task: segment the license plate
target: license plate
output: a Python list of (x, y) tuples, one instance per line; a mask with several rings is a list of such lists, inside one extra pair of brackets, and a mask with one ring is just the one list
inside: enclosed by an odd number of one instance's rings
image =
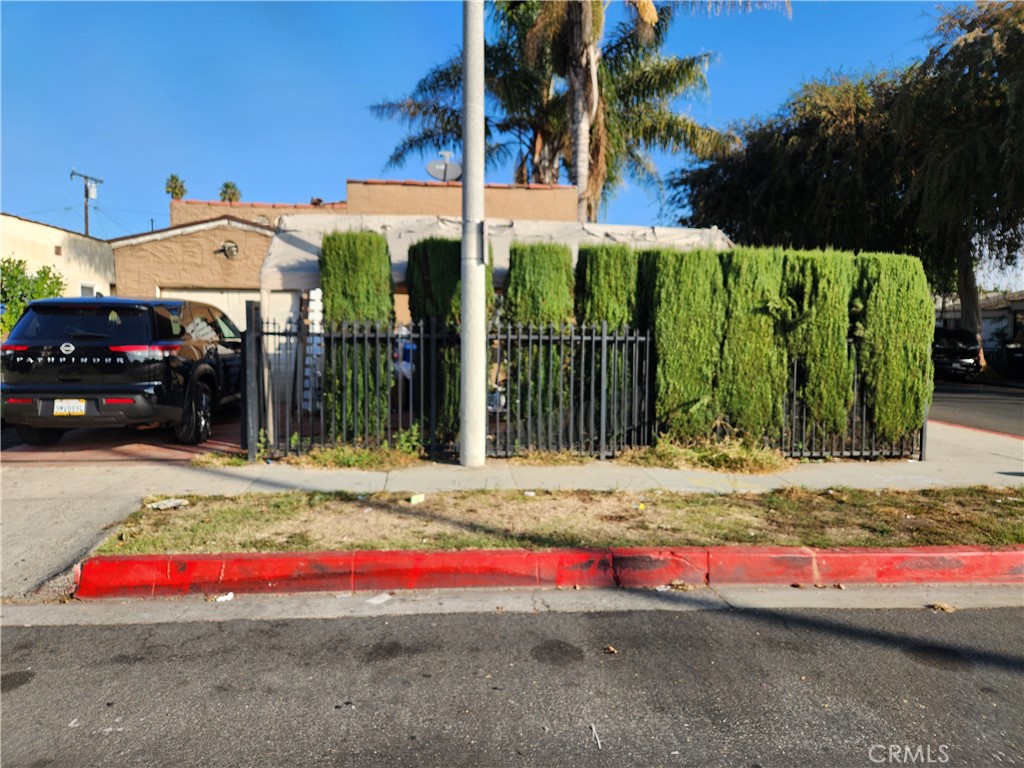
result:
[(54, 401), (53, 416), (84, 416), (86, 409), (86, 401), (83, 399), (58, 399)]

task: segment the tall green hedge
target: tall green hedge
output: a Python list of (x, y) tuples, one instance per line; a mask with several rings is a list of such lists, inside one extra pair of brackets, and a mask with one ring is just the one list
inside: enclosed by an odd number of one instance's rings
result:
[(644, 250), (637, 253), (638, 264), (637, 272), (635, 324), (642, 332), (648, 332), (652, 330), (654, 323), (655, 292), (658, 260), (657, 256), (660, 251), (652, 250)]
[(509, 269), (506, 284), (504, 316), (508, 322), (528, 324), (557, 325), (573, 321), (574, 279), (571, 250), (568, 246), (548, 243), (529, 244), (513, 243), (510, 249)]
[(325, 322), (359, 322), (388, 323), (394, 316), (394, 307), (391, 265), (386, 239), (382, 235), (371, 232), (335, 232), (324, 236), (319, 261), (324, 307)]
[(855, 296), (856, 331), (860, 369), (877, 435), (884, 440), (897, 439), (922, 425), (933, 390), (933, 368), (930, 354), (935, 322), (934, 306), (921, 262), (916, 258), (890, 254), (861, 254), (856, 259), (858, 278)]
[(625, 245), (601, 245), (597, 246), (580, 246), (576, 265), (575, 280), (576, 295), (575, 312), (577, 323), (598, 326), (607, 321), (609, 331), (621, 330), (635, 323), (637, 296), (638, 257), (636, 251)]
[[(375, 232), (336, 232), (324, 236), (319, 261), (325, 321), (330, 327), (345, 322), (372, 325), (389, 323), (394, 317), (393, 287), (390, 258), (385, 238)], [(346, 349), (325, 349), (326, 359), (336, 359), (338, 367), (329, 383), (328, 408), (333, 409), (344, 437), (371, 441), (376, 435), (376, 425), (388, 420), (391, 383), (388, 373), (390, 350), (379, 348), (369, 350), (358, 342), (341, 340)]]
[[(553, 244), (515, 244), (511, 246), (505, 298), (505, 322), (543, 328), (550, 326), (559, 327), (573, 321), (574, 276), (571, 251), (568, 246)], [(558, 345), (518, 341), (508, 352), (508, 405), (510, 412), (524, 417), (531, 416), (524, 435), (529, 436), (535, 424), (537, 432), (554, 417), (549, 408), (549, 403), (555, 407), (571, 385), (564, 371), (566, 361), (560, 356)], [(516, 433), (515, 441), (524, 447), (531, 447), (521, 431)]]
[(786, 392), (787, 370), (785, 348), (776, 330), (776, 318), (769, 309), (778, 302), (783, 273), (783, 255), (780, 249), (737, 249), (721, 254), (727, 305), (718, 381), (719, 406), (733, 429), (748, 437), (759, 438), (766, 432), (777, 434), (782, 421), (782, 406)]
[(687, 441), (708, 437), (717, 416), (716, 382), (726, 317), (726, 302), (722, 265), (718, 254), (711, 251), (680, 252), (672, 250), (647, 251), (640, 260), (653, 272), (653, 329), (656, 347), (656, 413), (669, 439)]
[[(409, 250), (406, 283), (408, 288), (410, 313), (414, 323), (436, 320), (441, 326), (458, 327), (461, 322), (461, 241), (456, 239), (430, 238), (411, 245)], [(426, 388), (425, 396), (427, 403), (436, 396), (437, 414), (435, 432), (439, 439), (450, 440), (457, 434), (460, 421), (460, 395), (461, 351), (456, 338), (440, 341), (435, 359), (425, 361), (429, 371), (434, 371), (434, 376), (427, 375), (420, 380)], [(488, 318), (494, 311), (493, 269), (490, 259), (486, 271), (486, 300)]]
[(848, 253), (832, 251), (789, 251), (785, 257), (783, 286), (785, 339), (789, 355), (797, 360), (801, 369), (802, 395), (810, 418), (829, 432), (841, 434), (846, 430), (848, 414), (853, 398), (854, 349), (847, 342), (850, 331), (850, 307), (857, 271), (853, 256)]

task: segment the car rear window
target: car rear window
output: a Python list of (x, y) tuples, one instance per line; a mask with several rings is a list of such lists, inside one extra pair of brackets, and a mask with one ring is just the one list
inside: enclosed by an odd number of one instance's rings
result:
[(76, 305), (60, 306), (44, 306), (28, 308), (11, 334), (11, 339), (23, 342), (76, 340), (115, 344), (148, 342), (151, 338), (151, 323), (148, 311), (143, 307), (105, 305), (85, 306)]

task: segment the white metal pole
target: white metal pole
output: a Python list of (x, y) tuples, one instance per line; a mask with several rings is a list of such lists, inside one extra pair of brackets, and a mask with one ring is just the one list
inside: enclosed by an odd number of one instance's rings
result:
[(464, 76), (463, 115), (463, 217), (461, 267), (461, 337), (460, 464), (469, 467), (483, 467), (486, 459), (486, 407), (487, 327), (485, 287), (486, 275), (484, 246), (484, 0), (464, 0), (463, 60)]

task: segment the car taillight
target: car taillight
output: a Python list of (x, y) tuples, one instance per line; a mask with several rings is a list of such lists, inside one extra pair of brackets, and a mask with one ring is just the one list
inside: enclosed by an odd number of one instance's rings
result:
[(181, 344), (164, 342), (151, 345), (131, 345), (111, 346), (110, 351), (125, 354), (132, 360), (146, 360), (166, 358), (176, 356), (181, 348)]
[(32, 404), (33, 400), (30, 398), (9, 398), (5, 401), (9, 404), (18, 404), (16, 405), (25, 404)]
[(110, 398), (103, 398), (103, 404), (108, 405), (129, 405), (134, 403), (134, 399), (129, 397), (114, 397)]
[(4, 343), (0, 349), (4, 352), (9, 352), (26, 351), (30, 348), (28, 345), (12, 344)]

